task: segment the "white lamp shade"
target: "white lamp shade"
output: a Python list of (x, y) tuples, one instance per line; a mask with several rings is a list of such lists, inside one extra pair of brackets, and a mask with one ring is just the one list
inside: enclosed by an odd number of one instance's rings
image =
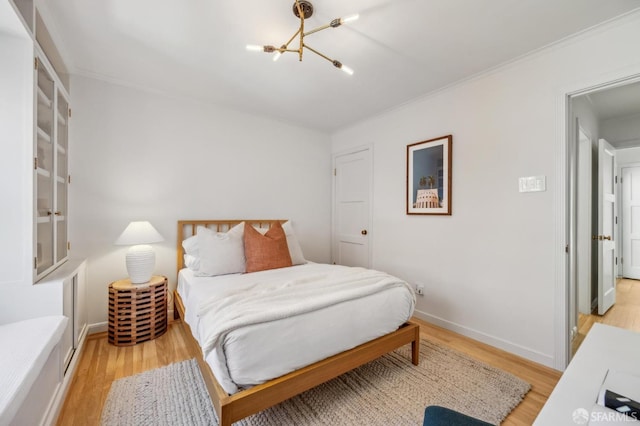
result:
[(147, 221), (131, 222), (115, 242), (116, 245), (132, 245), (126, 255), (126, 263), (127, 269), (130, 279), (133, 284), (139, 284), (149, 282), (151, 278), (155, 265), (155, 253), (152, 247), (147, 244), (160, 242), (164, 240), (155, 228)]
[(147, 221), (135, 221), (130, 223), (118, 238), (115, 243), (117, 245), (127, 245), (150, 244), (164, 241), (164, 239), (152, 225)]

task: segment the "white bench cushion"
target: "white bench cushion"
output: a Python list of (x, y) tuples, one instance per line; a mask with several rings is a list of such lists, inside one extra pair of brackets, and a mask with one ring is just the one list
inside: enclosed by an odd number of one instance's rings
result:
[(59, 342), (67, 324), (68, 319), (63, 316), (47, 316), (6, 324), (0, 326), (0, 425), (9, 424), (27, 396), (31, 387), (40, 373), (52, 350)]

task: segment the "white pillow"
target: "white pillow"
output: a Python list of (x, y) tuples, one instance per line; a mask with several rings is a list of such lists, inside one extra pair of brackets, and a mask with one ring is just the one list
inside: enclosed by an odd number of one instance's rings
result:
[(197, 232), (197, 239), (200, 261), (200, 267), (196, 275), (201, 276), (212, 276), (235, 273), (245, 273), (245, 260), (243, 238), (244, 221), (235, 226), (225, 233), (216, 232), (204, 227), (198, 227)]
[(292, 265), (296, 265), (303, 264), (307, 263), (303, 255), (303, 253), (296, 236), (290, 221), (286, 221), (282, 226), (285, 233), (289, 250), (290, 256), (292, 261)]
[(184, 256), (184, 263), (186, 267), (194, 271), (198, 271), (200, 267), (200, 258), (192, 255), (186, 254)]
[(199, 256), (198, 244), (198, 240), (197, 235), (195, 235), (183, 240), (182, 245), (186, 254), (197, 257)]

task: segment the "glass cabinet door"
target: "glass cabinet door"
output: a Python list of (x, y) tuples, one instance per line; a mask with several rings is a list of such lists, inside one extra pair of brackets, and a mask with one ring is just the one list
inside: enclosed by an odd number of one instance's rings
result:
[(67, 231), (68, 217), (67, 213), (68, 171), (68, 118), (69, 104), (58, 90), (57, 95), (56, 127), (57, 125), (56, 152), (56, 162), (55, 203), (56, 209), (54, 214), (55, 218), (56, 261), (56, 263), (61, 261), (67, 257)]
[(36, 89), (37, 95), (36, 118), (36, 157), (35, 161), (36, 227), (37, 236), (36, 241), (36, 269), (38, 275), (54, 265), (54, 205), (55, 201), (53, 196), (54, 186), (54, 143), (54, 80), (45, 68), (39, 63), (36, 76), (37, 82)]

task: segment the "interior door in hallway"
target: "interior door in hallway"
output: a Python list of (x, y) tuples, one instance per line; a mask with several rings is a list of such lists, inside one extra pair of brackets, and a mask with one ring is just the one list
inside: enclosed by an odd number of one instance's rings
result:
[(622, 169), (622, 262), (623, 274), (624, 278), (640, 279), (640, 167), (626, 167)]
[(599, 139), (598, 169), (598, 295), (598, 314), (603, 315), (615, 302), (616, 259), (614, 235), (615, 221), (616, 188), (615, 179), (616, 165), (615, 150), (605, 139)]
[(370, 224), (370, 202), (372, 182), (371, 167), (371, 152), (370, 148), (366, 148), (352, 152), (334, 156), (334, 182), (333, 247), (333, 262), (340, 265), (370, 267), (370, 246), (369, 241), (371, 229)]

